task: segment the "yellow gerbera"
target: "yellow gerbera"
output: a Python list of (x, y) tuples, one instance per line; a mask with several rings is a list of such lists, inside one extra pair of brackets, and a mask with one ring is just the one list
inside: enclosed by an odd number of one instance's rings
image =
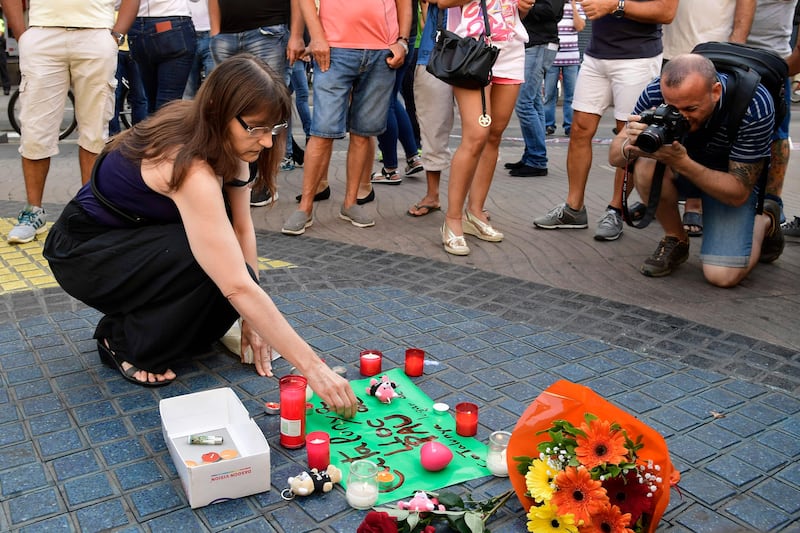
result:
[(557, 472), (553, 470), (547, 462), (540, 459), (532, 460), (525, 478), (527, 490), (533, 499), (538, 503), (550, 500), (555, 490), (553, 481)]
[(530, 509), (527, 516), (528, 520), (527, 526), (530, 533), (578, 533), (573, 514), (558, 515), (556, 506), (546, 504), (539, 507), (533, 506)]

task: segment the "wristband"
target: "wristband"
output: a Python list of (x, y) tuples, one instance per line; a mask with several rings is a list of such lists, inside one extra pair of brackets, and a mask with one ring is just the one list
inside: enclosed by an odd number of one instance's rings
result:
[(401, 46), (404, 50), (406, 55), (408, 54), (409, 50), (408, 39), (403, 37), (401, 37), (395, 42), (397, 43), (401, 45)]
[(622, 143), (620, 150), (623, 157), (627, 162), (630, 158), (630, 153), (626, 154), (625, 149), (629, 142), (629, 138), (625, 138)]

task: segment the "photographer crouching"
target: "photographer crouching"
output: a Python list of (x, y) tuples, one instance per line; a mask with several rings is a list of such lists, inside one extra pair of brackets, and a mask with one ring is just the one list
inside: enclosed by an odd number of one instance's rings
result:
[(712, 62), (701, 55), (687, 54), (674, 58), (665, 65), (660, 76), (651, 82), (640, 96), (627, 126), (614, 138), (609, 151), (609, 163), (620, 168), (632, 163), (634, 185), (642, 199), (648, 198), (658, 162), (664, 165), (660, 199), (655, 214), (665, 233), (656, 250), (640, 267), (642, 274), (652, 277), (666, 276), (689, 258), (689, 238), (681, 219), (678, 204), (681, 193), (694, 186), (702, 192), (704, 231), (701, 254), (704, 276), (709, 283), (721, 287), (735, 287), (759, 261), (772, 262), (781, 255), (784, 243), (779, 221), (780, 209), (775, 201), (766, 198), (762, 214), (757, 214), (758, 193), (757, 186), (764, 165), (768, 164), (775, 114), (772, 98), (763, 86), (759, 85), (733, 139), (729, 138), (728, 115), (734, 103), (726, 99), (727, 75), (716, 71)]

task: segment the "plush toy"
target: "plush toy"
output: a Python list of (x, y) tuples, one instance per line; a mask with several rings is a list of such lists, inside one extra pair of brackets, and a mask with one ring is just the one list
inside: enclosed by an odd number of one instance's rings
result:
[(425, 512), (426, 511), (431, 511), (435, 510), (444, 511), (445, 509), (444, 505), (439, 504), (437, 498), (429, 498), (427, 494), (423, 491), (417, 491), (413, 498), (407, 502), (400, 501), (397, 505), (399, 509), (404, 510)]
[(329, 465), (325, 471), (320, 472), (315, 468), (309, 472), (303, 471), (299, 475), (288, 478), (289, 489), (288, 490), (290, 495), (306, 496), (316, 492), (326, 493), (332, 490), (335, 483), (341, 482), (342, 476), (342, 471), (333, 465)]
[(370, 382), (370, 386), (366, 388), (367, 394), (374, 396), (384, 403), (389, 404), (393, 398), (400, 396), (395, 390), (397, 386), (395, 382), (391, 381), (387, 375), (383, 375), (380, 381), (374, 378)]

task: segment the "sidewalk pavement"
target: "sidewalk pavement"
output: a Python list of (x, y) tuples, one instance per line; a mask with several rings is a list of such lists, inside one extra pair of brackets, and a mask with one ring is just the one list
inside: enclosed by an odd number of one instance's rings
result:
[[(438, 232), (444, 215), (439, 212), (417, 219), (403, 213), (424, 194), (424, 179), (410, 177), (396, 187), (376, 185), (377, 201), (366, 206), (378, 222), (373, 229), (357, 229), (336, 217), (344, 188), (344, 143), (337, 143), (331, 170), (332, 199), (315, 205), (315, 222), (303, 237), (286, 237), (277, 232), (296, 205), (303, 170), (279, 174), (280, 200), (272, 207), (255, 209), (263, 285), (302, 336), (332, 364), (345, 365), (348, 379), (358, 379), (357, 353), (364, 348), (381, 349), (390, 365), (399, 365), (406, 346), (425, 348), (430, 363), (417, 383), (431, 398), (451, 404), (470, 399), (482, 407), (478, 437), (484, 441), (492, 430), (511, 429), (522, 411), (545, 388), (559, 378), (583, 383), (663, 433), (681, 477), (659, 532), (800, 531), (800, 334), (797, 329), (799, 247), (791, 241), (778, 263), (758, 267), (741, 288), (720, 290), (703, 283), (698, 261), (699, 240), (693, 240), (692, 257), (671, 277), (655, 280), (637, 274), (638, 264), (656, 247), (659, 229), (629, 230), (615, 243), (593, 241), (593, 230), (545, 231), (532, 229), (531, 220), (565, 197), (565, 141), (555, 137), (549, 145), (550, 175), (545, 178), (509, 178), (499, 165), (488, 206), (495, 226), (507, 235), (500, 245), (467, 239), (474, 252), (463, 259), (444, 254)], [(280, 447), (276, 417), (262, 416), (262, 403), (277, 397), (277, 380), (262, 379), (218, 348), (175, 369), (180, 379), (166, 388), (149, 390), (128, 383), (100, 363), (91, 336), (99, 314), (70, 298), (54, 285), (40, 253), (40, 241), (17, 247), (0, 244), (0, 379), (0, 531), (200, 531), (353, 532), (365, 513), (348, 508), (342, 490), (285, 503), (279, 496), (287, 477), (304, 469), (305, 453)], [(161, 398), (222, 386), (234, 388), (266, 435), (272, 450), (272, 490), (267, 493), (191, 511), (162, 438), (157, 407)], [(76, 145), (67, 141), (54, 162), (45, 196), (53, 219), (78, 187)], [(0, 216), (9, 225), (24, 198), (14, 139), (1, 147)], [(599, 217), (607, 200), (612, 174), (605, 161), (606, 147), (598, 141), (587, 199), (591, 221)], [(526, 531), (519, 504), (512, 503), (489, 525), (498, 533)], [(505, 478), (480, 478), (461, 487), (481, 497), (508, 489)], [(800, 186), (790, 164), (786, 196), (787, 216), (800, 212)], [(515, 125), (504, 140), (500, 162), (516, 160), (522, 148)], [(610, 124), (603, 122), (599, 140), (610, 137)], [(288, 364), (280, 361), (275, 374), (288, 373)]]

